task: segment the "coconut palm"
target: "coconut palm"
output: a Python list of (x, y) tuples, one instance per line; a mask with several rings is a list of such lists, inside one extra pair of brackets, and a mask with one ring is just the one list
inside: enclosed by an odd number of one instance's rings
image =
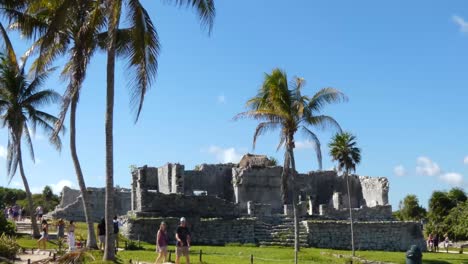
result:
[(349, 172), (355, 172), (356, 168), (356, 165), (360, 163), (361, 158), (360, 149), (355, 145), (357, 145), (355, 136), (347, 132), (337, 134), (333, 137), (331, 142), (329, 143), (330, 153), (332, 160), (338, 162), (337, 168), (338, 172), (344, 172), (344, 177), (346, 178), (347, 188), (348, 203), (350, 218), (351, 233), (351, 237), (352, 255), (355, 256), (354, 238), (353, 219), (351, 205), (351, 196), (349, 184)]
[(68, 108), (70, 107), (70, 149), (79, 187), (81, 192), (84, 213), (88, 229), (87, 248), (97, 248), (97, 245), (93, 222), (90, 216), (90, 203), (83, 174), (76, 149), (76, 112), (79, 95), (89, 62), (97, 47), (100, 30), (104, 25), (105, 20), (98, 1), (92, 0), (83, 1), (49, 0), (38, 0), (16, 1), (5, 0), (0, 5), (3, 11), (11, 21), (11, 27), (20, 30), (23, 36), (30, 38), (40, 35), (30, 51), (39, 51), (39, 57), (35, 63), (36, 71), (40, 71), (49, 65), (58, 57), (68, 55), (69, 59), (62, 72), (62, 76), (69, 79), (69, 83), (64, 95), (59, 118), (55, 126), (54, 138), (62, 127)]
[(294, 217), (295, 239), (295, 260), (297, 264), (297, 253), (299, 250), (299, 244), (298, 237), (299, 233), (297, 211), (297, 194), (295, 185), (288, 189), (288, 182), (290, 175), (293, 184), (297, 176), (294, 154), (296, 132), (299, 130), (310, 140), (315, 144), (319, 168), (321, 168), (321, 156), (320, 143), (317, 136), (310, 128), (324, 129), (330, 127), (342, 131), (337, 121), (331, 117), (320, 113), (325, 105), (342, 101), (347, 100), (346, 96), (341, 92), (333, 88), (325, 88), (320, 90), (311, 97), (302, 94), (302, 90), (305, 85), (305, 79), (295, 77), (292, 81), (288, 81), (286, 73), (279, 69), (274, 69), (271, 74), (266, 74), (263, 83), (256, 96), (249, 100), (247, 104), (249, 111), (238, 114), (234, 119), (243, 118), (252, 118), (260, 122), (255, 131), (253, 139), (253, 145), (254, 147), (259, 136), (270, 130), (280, 129), (280, 140), (278, 148), (285, 147), (284, 161), (281, 190), (284, 205), (290, 203), (290, 197), (288, 197), (288, 190), (292, 190), (292, 198)]
[[(107, 54), (107, 73), (105, 128), (106, 146), (106, 189), (105, 208), (106, 230), (106, 240), (103, 260), (114, 260), (115, 256), (114, 245), (114, 241), (112, 231), (112, 220), (114, 212), (113, 199), (114, 186), (113, 181), (113, 115), (114, 103), (115, 63), (116, 55), (122, 55), (128, 59), (130, 71), (134, 73), (133, 79), (129, 82), (132, 96), (131, 103), (135, 111), (135, 121), (137, 121), (142, 109), (144, 98), (147, 90), (154, 80), (157, 70), (157, 59), (159, 51), (159, 42), (156, 29), (148, 13), (139, 0), (107, 0), (105, 3), (107, 22), (107, 36), (106, 40)], [(207, 26), (211, 30), (215, 13), (214, 0), (173, 0), (165, 2), (172, 2), (179, 6), (191, 6), (196, 10), (201, 20), (202, 24)], [(126, 13), (128, 29), (123, 31), (119, 29), (120, 22), (122, 13)], [(121, 48), (119, 48), (119, 43), (123, 36), (127, 36), (130, 41)]]
[[(52, 90), (42, 90), (40, 89), (51, 70), (39, 72), (32, 78), (28, 78), (25, 72), (25, 68), (27, 56), (18, 61), (16, 54), (2, 24), (0, 24), (0, 32), (4, 42), (4, 48), (0, 56), (0, 116), (2, 121), (2, 125), (8, 129), (7, 170), (10, 180), (14, 177), (18, 168), (23, 182), (26, 193), (28, 205), (28, 209), (31, 219), (33, 234), (35, 237), (39, 236), (39, 230), (33, 213), (34, 211), (32, 197), (27, 178), (24, 171), (22, 151), (22, 141), (26, 144), (29, 149), (30, 154), (33, 161), (35, 160), (33, 144), (32, 145), (31, 133), (35, 133), (37, 126), (41, 127), (46, 134), (51, 135), (53, 132), (53, 124), (57, 121), (56, 117), (39, 109), (61, 100), (60, 96)], [(59, 137), (55, 137), (51, 142), (59, 150), (61, 146), (61, 142)]]

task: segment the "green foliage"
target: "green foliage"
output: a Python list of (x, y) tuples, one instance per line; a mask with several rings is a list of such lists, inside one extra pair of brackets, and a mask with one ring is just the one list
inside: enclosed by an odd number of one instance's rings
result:
[(26, 198), (26, 194), (25, 191), (18, 189), (14, 189), (10, 188), (0, 187), (0, 208), (4, 208), (8, 206), (13, 205), (15, 204), (17, 200), (21, 200)]
[[(53, 196), (47, 199), (51, 199), (49, 200), (46, 199), (43, 194), (34, 194), (32, 195), (33, 205), (35, 209), (38, 206), (42, 206), (45, 214), (46, 213), (47, 213), (54, 210), (56, 206), (60, 203), (60, 200), (58, 196), (54, 194), (52, 194)], [(24, 208), (28, 208), (28, 203), (26, 199), (22, 200), (17, 201), (17, 204), (23, 207)]]
[(418, 221), (425, 218), (427, 213), (425, 209), (419, 205), (419, 201), (416, 195), (411, 194), (406, 196), (403, 200), (404, 201), (400, 201), (399, 210), (400, 208), (399, 213), (397, 219), (405, 221), (411, 221), (409, 220)]
[(16, 228), (14, 223), (10, 221), (7, 220), (2, 213), (0, 216), (0, 235), (3, 235), (12, 236), (16, 234)]
[(271, 156), (269, 157), (268, 158), (270, 162), (271, 167), (272, 166), (276, 166), (278, 165), (278, 161), (275, 157)]
[(49, 202), (50, 201), (55, 197), (56, 197), (53, 192), (50, 186), (45, 186), (42, 192), (42, 197), (45, 201)]
[(131, 240), (129, 240), (127, 241), (126, 250), (141, 250), (145, 249), (139, 244), (139, 242)]
[(432, 233), (441, 236), (447, 233), (452, 240), (463, 240), (468, 239), (468, 221), (465, 220), (468, 219), (468, 202), (466, 199), (466, 194), (462, 189), (454, 188), (447, 192), (439, 191), (434, 191), (429, 201), (428, 223), (425, 228), (427, 234)]
[(20, 248), (15, 238), (14, 238), (4, 234), (0, 236), (0, 257), (1, 257), (9, 259), (14, 259)]
[(342, 132), (344, 133), (339, 133), (334, 136), (329, 144), (330, 151), (330, 155), (333, 161), (338, 161), (338, 171), (342, 171), (344, 170), (348, 173), (355, 170), (358, 163), (360, 163), (361, 158), (360, 149), (355, 145), (357, 145), (355, 136), (347, 132)]

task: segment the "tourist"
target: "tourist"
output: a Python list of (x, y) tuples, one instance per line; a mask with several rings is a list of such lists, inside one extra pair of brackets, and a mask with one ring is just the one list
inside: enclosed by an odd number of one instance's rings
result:
[(429, 234), (427, 242), (427, 246), (429, 251), (433, 251), (433, 235), (431, 234)]
[(21, 207), (19, 207), (18, 212), (18, 221), (22, 221), (23, 219), (23, 208)]
[(26, 209), (22, 207), (21, 207), (20, 211), (21, 221), (25, 220), (26, 218)]
[(68, 238), (69, 250), (70, 252), (74, 250), (75, 248), (75, 227), (74, 222), (72, 219), (69, 223), (68, 230)]
[(180, 264), (180, 257), (185, 255), (186, 259), (186, 264), (190, 264), (189, 255), (190, 242), (191, 240), (190, 233), (187, 227), (186, 219), (183, 216), (180, 220), (180, 224), (177, 229), (176, 232), (176, 242), (177, 240), (176, 247), (176, 259), (175, 263)]
[(63, 219), (61, 219), (57, 222), (56, 226), (57, 230), (57, 235), (58, 239), (60, 239), (64, 237), (65, 221), (64, 223)]
[(447, 232), (444, 236), (444, 247), (447, 253), (448, 253), (448, 249), (450, 241), (449, 240), (449, 239)]
[(40, 221), (41, 221), (43, 216), (43, 210), (42, 206), (38, 206), (36, 209), (36, 215), (37, 219), (35, 220)]
[(119, 240), (118, 238), (119, 234), (119, 230), (120, 224), (118, 219), (117, 216), (114, 216), (113, 221), (113, 232), (115, 240), (115, 247), (118, 248), (118, 244)]
[(19, 213), (19, 206), (16, 204), (15, 204), (12, 209), (13, 211), (13, 219), (16, 223), (18, 221)]
[(101, 221), (98, 225), (97, 228), (100, 245), (99, 243), (99, 249), (103, 250), (104, 248), (105, 242), (106, 228), (105, 224), (105, 220), (103, 217)]
[(433, 238), (433, 247), (435, 252), (438, 252), (439, 248), (439, 238), (437, 233), (436, 233)]
[(167, 229), (167, 227), (165, 222), (161, 222), (160, 227), (157, 233), (156, 240), (156, 250), (159, 254), (155, 262), (157, 264), (161, 259), (163, 263), (166, 262), (167, 253), (168, 239), (166, 227)]
[(42, 220), (41, 228), (42, 232), (41, 231), (41, 236), (38, 240), (37, 242), (38, 246), (38, 250), (42, 249), (41, 248), (41, 244), (43, 245), (42, 248), (45, 250), (47, 246), (48, 234), (48, 224), (46, 220)]

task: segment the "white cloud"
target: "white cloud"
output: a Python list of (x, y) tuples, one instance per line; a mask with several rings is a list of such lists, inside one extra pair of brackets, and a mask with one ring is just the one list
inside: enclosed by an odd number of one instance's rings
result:
[(399, 165), (395, 167), (393, 171), (395, 175), (401, 177), (406, 175), (406, 169), (403, 167), (405, 166)]
[(303, 141), (295, 141), (295, 147), (298, 149), (315, 149), (316, 147), (315, 143), (311, 141), (307, 140)]
[(226, 101), (226, 97), (223, 95), (219, 95), (217, 98), (217, 102), (221, 104), (224, 104)]
[(457, 15), (453, 15), (452, 18), (453, 22), (454, 22), (460, 27), (460, 31), (464, 33), (468, 33), (468, 22), (466, 21), (461, 17)]
[(67, 186), (73, 189), (74, 185), (71, 181), (67, 180), (60, 180), (59, 182), (50, 184), (47, 184), (43, 186), (39, 186), (31, 187), (30, 189), (32, 193), (42, 193), (43, 190), (46, 185), (50, 186), (54, 194), (58, 195), (62, 190), (64, 186)]
[(434, 162), (427, 157), (421, 156), (423, 157), (418, 157), (417, 160), (416, 172), (421, 175), (430, 176), (436, 176), (440, 174), (441, 170), (438, 164)]
[(462, 175), (458, 173), (450, 172), (452, 173), (445, 173), (439, 176), (439, 178), (440, 180), (453, 186), (461, 186), (464, 180)]
[(7, 155), (7, 150), (4, 146), (0, 145), (0, 158), (6, 159)]
[(464, 164), (467, 165), (468, 165), (468, 156), (466, 156), (463, 161)]
[(12, 183), (11, 181), (11, 185), (15, 188), (19, 188), (23, 186), (23, 184), (17, 181), (13, 181)]
[(239, 151), (232, 147), (230, 148), (222, 148), (218, 146), (210, 146), (208, 150), (209, 153), (214, 154), (218, 162), (227, 163), (231, 162), (234, 163), (238, 163), (242, 157), (242, 154), (238, 152)]

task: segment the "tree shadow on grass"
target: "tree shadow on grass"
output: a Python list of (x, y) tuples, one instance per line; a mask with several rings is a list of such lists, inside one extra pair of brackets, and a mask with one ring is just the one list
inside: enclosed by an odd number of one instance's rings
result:
[(463, 264), (468, 264), (468, 260), (453, 259), (435, 260), (425, 260), (423, 259), (422, 263), (425, 264), (452, 264), (456, 263)]

